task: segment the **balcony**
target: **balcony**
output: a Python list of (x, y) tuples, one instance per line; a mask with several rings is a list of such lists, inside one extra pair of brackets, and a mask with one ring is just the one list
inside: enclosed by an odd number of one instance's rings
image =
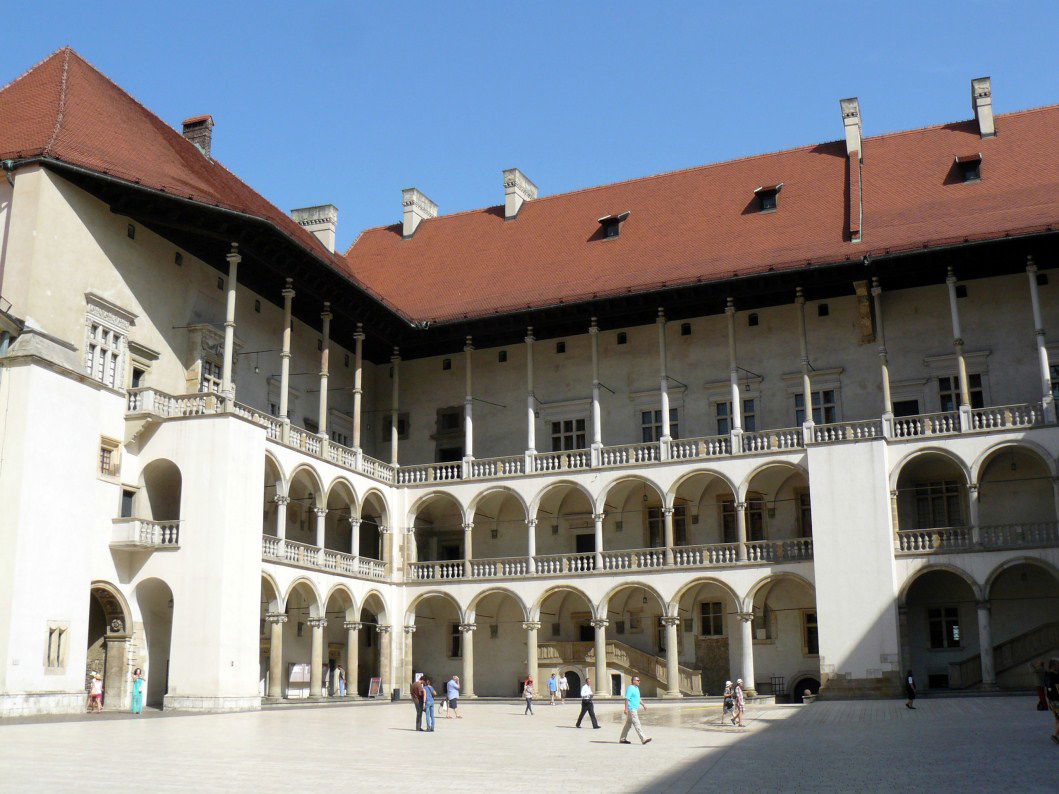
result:
[(113, 519), (113, 535), (110, 545), (112, 549), (127, 551), (171, 551), (180, 549), (181, 520), (161, 521), (129, 517)]
[(263, 535), (262, 540), (262, 556), (264, 560), (276, 562), (352, 577), (380, 581), (387, 579), (386, 565), (381, 561), (364, 557), (359, 557), (341, 552), (288, 540), (282, 541), (275, 536)]
[(1059, 544), (1059, 522), (1041, 522), (1035, 523), (992, 525), (903, 530), (898, 531), (895, 546), (896, 553), (901, 556), (944, 554), (956, 554), (989, 551), (1048, 547)]

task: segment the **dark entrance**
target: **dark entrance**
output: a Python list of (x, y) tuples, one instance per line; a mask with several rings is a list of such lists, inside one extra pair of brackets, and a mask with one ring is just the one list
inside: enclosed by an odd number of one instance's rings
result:
[(819, 692), (820, 682), (812, 678), (803, 678), (796, 683), (791, 694), (791, 701), (795, 703), (803, 703), (804, 693), (808, 690), (810, 694), (815, 695)]
[(565, 676), (569, 685), (569, 697), (579, 697), (582, 684), (579, 674), (573, 670), (566, 672)]

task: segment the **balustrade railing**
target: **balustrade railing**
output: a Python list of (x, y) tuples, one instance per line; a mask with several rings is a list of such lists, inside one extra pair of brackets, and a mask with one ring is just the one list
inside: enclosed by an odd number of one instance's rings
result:
[(645, 443), (602, 447), (600, 453), (600, 461), (602, 466), (615, 466), (656, 462), (661, 459), (661, 448), (659, 442), (649, 442)]
[(540, 555), (534, 557), (533, 562), (536, 573), (542, 575), (586, 572), (595, 570), (595, 555), (591, 553), (574, 553), (574, 554)]
[(525, 456), (511, 456), (506, 457), (472, 460), (470, 464), (470, 475), (474, 478), (485, 478), (520, 475), (525, 473)]
[(980, 541), (982, 546), (990, 548), (1021, 547), (1052, 545), (1059, 543), (1059, 522), (1038, 522), (1036, 523), (990, 525), (982, 526), (980, 530)]
[(817, 425), (813, 426), (813, 442), (818, 443), (829, 443), (833, 442), (866, 440), (883, 437), (882, 420), (859, 421)]
[(264, 557), (275, 558), (280, 557), (279, 544), (280, 542), (278, 537), (265, 535), (262, 538), (262, 553)]
[(807, 560), (813, 558), (813, 547), (811, 538), (792, 538), (794, 539), (754, 541), (746, 543), (746, 558), (748, 562), (772, 562), (786, 560)]
[(731, 437), (726, 435), (673, 440), (670, 445), (670, 457), (674, 460), (689, 460), (731, 455)]
[(660, 568), (665, 565), (665, 550), (657, 547), (652, 549), (636, 549), (613, 551), (606, 551), (602, 553), (603, 563), (603, 569), (608, 571), (623, 570), (650, 569)]
[(897, 531), (897, 550), (903, 552), (959, 551), (974, 548), (972, 528), (964, 527), (929, 528), (923, 529), (901, 530)]
[(375, 559), (355, 556), (347, 553), (289, 540), (282, 540), (272, 535), (262, 535), (262, 554), (264, 558), (341, 574), (381, 580), (386, 578), (385, 563)]
[(695, 567), (715, 565), (730, 565), (738, 561), (738, 543), (726, 543), (724, 544), (716, 544), (685, 546), (674, 546), (674, 566), (679, 567)]
[(411, 579), (415, 581), (459, 579), (465, 577), (465, 568), (464, 561), (439, 561), (413, 562), (409, 564), (409, 574)]
[(516, 557), (514, 558), (476, 559), (470, 560), (470, 574), (472, 578), (504, 578), (525, 577), (529, 571), (529, 559)]
[(926, 436), (955, 434), (961, 431), (959, 413), (955, 411), (894, 418), (894, 437), (899, 438), (912, 438)]
[(1044, 424), (1043, 406), (1039, 403), (1034, 404), (1023, 404), (975, 409), (971, 413), (971, 425), (973, 430), (1007, 429), (1022, 428)]
[(744, 453), (789, 450), (804, 447), (804, 438), (802, 428), (789, 428), (785, 429), (747, 432), (742, 433), (742, 447)]
[(397, 471), (397, 484), (415, 484), (419, 483), (452, 481), (462, 479), (462, 462), (446, 462), (440, 463), (427, 464), (408, 466), (398, 466)]
[(114, 519), (111, 546), (115, 548), (130, 548), (164, 550), (174, 550), (180, 547), (180, 520), (163, 521), (130, 517)]
[(592, 464), (590, 450), (573, 450), (561, 452), (537, 453), (533, 458), (533, 469), (534, 473), (584, 469), (590, 468)]

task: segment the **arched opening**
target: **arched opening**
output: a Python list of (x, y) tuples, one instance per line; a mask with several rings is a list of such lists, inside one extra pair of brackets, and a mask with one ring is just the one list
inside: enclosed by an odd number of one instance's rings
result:
[(789, 696), (792, 703), (803, 703), (806, 696), (814, 696), (819, 693), (820, 683), (818, 677), (808, 676), (797, 678), (791, 690)]
[[(634, 674), (641, 676), (641, 692), (646, 696), (655, 696), (666, 692), (667, 682), (660, 678), (666, 663), (666, 632), (660, 618), (666, 613), (665, 604), (654, 589), (637, 584), (628, 584), (615, 589), (605, 600), (606, 618), (609, 622), (607, 629), (607, 643), (614, 648), (613, 661), (607, 665), (611, 675), (620, 672), (623, 688)], [(683, 645), (683, 638), (678, 630), (678, 651)], [(623, 665), (619, 660), (628, 662)]]
[[(260, 642), (259, 665), (259, 693), (262, 697), (270, 696), (271, 673), (270, 667), (272, 635), (271, 622), (277, 620), (282, 611), (282, 602), (280, 593), (273, 580), (268, 575), (261, 575), (261, 595), (259, 609), (259, 626)], [(282, 697), (282, 681), (280, 681), (278, 690), (272, 687), (274, 697)], [(282, 679), (282, 665), (279, 675)]]
[(729, 587), (716, 580), (706, 578), (690, 582), (675, 599), (680, 623), (678, 629), (683, 639), (683, 645), (680, 650), (680, 664), (700, 672), (703, 693), (714, 695), (723, 693), (725, 681), (731, 680), (740, 663), (741, 631), (738, 615), (740, 611), (739, 600)]
[(380, 536), (380, 527), (386, 525), (386, 514), (385, 505), (379, 492), (373, 491), (367, 494), (361, 507), (360, 515), (361, 521), (359, 526), (360, 540), (360, 556), (382, 561), (382, 546)]
[[(94, 584), (90, 591), (88, 623), (86, 681), (86, 692), (92, 676), (99, 675), (103, 681), (103, 707), (107, 710), (122, 710), (128, 707), (130, 662), (130, 641), (132, 626), (122, 597), (115, 586), (100, 582)], [(65, 667), (67, 629), (60, 625), (49, 625), (49, 667)]]
[(366, 596), (362, 605), (360, 615), (361, 628), (358, 633), (358, 668), (355, 676), (349, 680), (356, 682), (356, 694), (365, 697), (369, 695), (371, 678), (383, 678), (382, 665), (383, 660), (382, 647), (388, 640), (388, 635), (377, 631), (378, 627), (388, 625), (388, 620), (385, 606), (380, 596), (373, 591)]
[[(571, 670), (578, 672), (582, 682), (588, 676), (593, 682), (594, 689), (598, 687), (594, 671), (594, 645), (596, 629), (592, 625), (595, 616), (593, 606), (589, 598), (582, 591), (572, 588), (559, 587), (550, 591), (540, 600), (539, 619), (541, 626), (538, 632), (538, 691), (547, 695), (547, 682), (552, 673), (562, 674)], [(603, 686), (606, 691), (612, 691), (612, 684), (607, 683)]]
[(504, 591), (492, 591), (479, 596), (472, 604), (477, 631), (472, 632), (475, 658), (484, 661), (476, 667), (474, 683), (475, 694), (479, 696), (518, 696), (527, 670), (527, 635), (521, 624), (526, 620), (524, 607), (511, 593)]
[(282, 495), (282, 476), (276, 461), (270, 456), (266, 454), (265, 458), (262, 505), (262, 531), (263, 535), (278, 537), (277, 514), (278, 510), (277, 497)]
[(801, 578), (782, 574), (767, 579), (757, 585), (753, 592), (751, 629), (756, 692), (760, 694), (787, 696), (792, 678), (806, 669), (819, 670), (819, 651), (815, 589)]
[(147, 650), (147, 663), (141, 665), (146, 682), (145, 695), (145, 705), (162, 709), (168, 688), (171, 634), (174, 605), (172, 592), (168, 585), (160, 579), (150, 578), (136, 585), (135, 594), (145, 635)]
[(978, 595), (968, 575), (948, 569), (928, 569), (917, 576), (908, 587), (905, 597), (901, 625), (902, 643), (906, 659), (901, 673), (912, 669), (918, 690), (944, 690), (961, 683), (952, 679), (951, 665), (975, 656), (979, 653), (979, 639), (976, 609)]
[(1059, 579), (1054, 569), (1048, 566), (1027, 560), (1010, 564), (993, 573), (988, 583), (989, 620), (996, 680), (997, 685), (1006, 689), (1030, 689), (1037, 685), (1032, 669), (1028, 666), (1031, 661), (1044, 660), (1055, 654), (1059, 632)]
[[(736, 543), (735, 515), (734, 511), (735, 493), (728, 481), (716, 474), (709, 472), (699, 472), (686, 477), (679, 482), (673, 492), (674, 534), (678, 537), (678, 527), (683, 527), (683, 535), (687, 545), (694, 546)], [(686, 545), (678, 541), (676, 545)]]
[[(298, 548), (298, 545), (313, 547), (317, 546), (317, 510), (324, 507), (323, 487), (315, 474), (310, 469), (303, 467), (292, 476), (288, 491), (289, 501), (286, 512), (286, 539), (288, 548)], [(310, 558), (315, 561), (315, 557)]]
[[(627, 478), (612, 484), (606, 492), (603, 505), (604, 521), (604, 548), (608, 550), (643, 549), (664, 549), (665, 545), (663, 507), (665, 498), (654, 484), (642, 478)], [(679, 523), (674, 513), (674, 541), (678, 546), (686, 543), (686, 510), (682, 510)]]
[[(993, 451), (981, 466), (978, 476), (979, 521), (983, 530), (983, 542), (990, 542), (989, 535), (1002, 527), (1008, 529), (1006, 535), (1024, 528), (1054, 523), (1057, 517), (1051, 470), (1037, 451), (1024, 446), (1010, 445)], [(1005, 545), (1006, 537), (1000, 537), (998, 545)]]
[(352, 488), (347, 482), (340, 480), (331, 487), (326, 499), (325, 533), (324, 548), (347, 554), (352, 554), (353, 545), (351, 520), (356, 518), (357, 514), (356, 500)]
[[(745, 498), (747, 542), (751, 544), (812, 537), (812, 528), (809, 485), (806, 473), (801, 469), (785, 465), (774, 464), (762, 467), (748, 480)], [(734, 511), (726, 505), (726, 527), (733, 525), (735, 518)], [(748, 550), (748, 559), (759, 559), (751, 546)]]
[(141, 476), (141, 487), (135, 502), (135, 513), (136, 517), (164, 523), (180, 521), (181, 489), (182, 480), (180, 471), (174, 463), (165, 459), (158, 459), (149, 463), (143, 470)]
[(504, 490), (497, 490), (479, 497), (473, 505), (472, 555), (474, 559), (488, 559), (522, 557), (527, 555), (527, 537), (526, 510), (521, 500), (511, 492)]
[(925, 452), (909, 459), (902, 467), (896, 482), (899, 531), (936, 530), (956, 530), (956, 534), (966, 534), (964, 529), (968, 524), (967, 479), (963, 468), (952, 458), (939, 452)]
[[(438, 682), (442, 684), (453, 675), (462, 675), (463, 645), (466, 635), (460, 631), (461, 611), (454, 599), (442, 593), (428, 593), (416, 599), (410, 610), (406, 623), (415, 626), (412, 642), (411, 672), (413, 676), (419, 673), (430, 677), (435, 683), (435, 688), (441, 691)], [(408, 689), (410, 682), (401, 682), (402, 689)]]
[(464, 560), (465, 542), (462, 510), (455, 498), (446, 493), (437, 493), (426, 497), (415, 506), (413, 521), (415, 544), (409, 551), (411, 561), (447, 562), (452, 564), (417, 569), (416, 578), (431, 578), (436, 575), (441, 578), (457, 578), (463, 575), (463, 564), (455, 561)]
[(283, 664), (282, 669), (284, 696), (292, 699), (307, 698), (310, 694), (312, 647), (312, 628), (310, 620), (321, 616), (320, 600), (315, 590), (306, 580), (300, 580), (288, 591), (284, 610), (288, 620), (283, 625)]
[[(568, 483), (556, 483), (545, 490), (537, 501), (535, 536), (535, 564), (537, 573), (559, 573), (570, 570), (591, 570), (594, 565), (595, 542), (593, 512), (593, 505), (587, 493), (579, 487)], [(570, 555), (575, 555), (568, 561), (570, 565), (564, 568), (564, 560)]]
[(349, 633), (345, 625), (352, 621), (355, 610), (354, 600), (351, 594), (345, 587), (339, 586), (330, 593), (326, 602), (325, 613), (327, 624), (324, 630), (324, 637), (322, 683), (322, 693), (324, 697), (334, 697), (343, 696), (348, 685), (347, 661), (349, 657)]

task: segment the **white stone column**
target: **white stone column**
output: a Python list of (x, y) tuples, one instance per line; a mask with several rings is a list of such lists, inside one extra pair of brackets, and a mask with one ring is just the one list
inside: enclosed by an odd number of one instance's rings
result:
[(812, 441), (812, 428), (815, 423), (813, 415), (812, 393), (809, 370), (810, 366), (808, 352), (805, 316), (805, 299), (802, 287), (798, 286), (796, 290), (796, 296), (795, 303), (797, 308), (800, 350), (800, 359), (804, 412), (803, 431), (807, 442)]
[[(472, 337), (467, 335), (464, 348), (465, 370), (464, 426), (464, 461), (468, 462), (474, 459), (473, 448), (473, 371), (472, 356), (474, 349), (472, 342)], [(464, 471), (464, 477), (470, 476), (470, 471)]]
[(996, 683), (993, 644), (991, 634), (991, 621), (990, 602), (983, 600), (976, 603), (979, 634), (980, 660), (982, 683), (982, 689), (996, 689)]
[(413, 662), (413, 636), (416, 630), (416, 625), (404, 625), (404, 644), (402, 657), (402, 664), (403, 674), (401, 684), (402, 691), (410, 691), (414, 675)]
[(736, 614), (740, 622), (742, 643), (741, 652), (741, 670), (737, 677), (743, 679), (744, 685), (744, 693), (750, 695), (756, 694), (753, 647), (753, 629), (752, 625), (753, 615), (752, 611)]
[(671, 431), (669, 413), (666, 336), (666, 321), (664, 309), (659, 307), (656, 321), (659, 337), (660, 377), (661, 439), (660, 437), (662, 459), (668, 459), (668, 447), (671, 440)]
[(965, 431), (970, 429), (970, 397), (967, 368), (964, 353), (964, 347), (956, 293), (956, 278), (953, 267), (949, 266), (947, 270), (946, 282), (949, 299), (953, 337), (953, 342), (958, 370), (959, 386), (959, 405), (961, 429)]
[(980, 530), (979, 505), (979, 487), (977, 483), (972, 483), (967, 485), (968, 505), (968, 523), (971, 529), (972, 541), (976, 545), (980, 544), (981, 539)]
[(284, 322), (280, 354), (281, 362), (279, 406), (279, 412), (282, 423), (281, 438), (285, 444), (289, 441), (290, 420), (289, 415), (289, 389), (292, 325), (292, 302), (295, 295), (291, 278), (287, 278), (282, 292), (284, 304)]
[(532, 470), (532, 458), (535, 454), (535, 429), (536, 413), (533, 372), (533, 345), (534, 339), (532, 326), (528, 326), (525, 339), (526, 347), (527, 375), (527, 461), (526, 468), (527, 472)]
[(363, 623), (356, 621), (347, 621), (342, 624), (347, 631), (346, 650), (346, 682), (347, 696), (354, 697), (358, 696), (359, 639), (358, 631), (363, 627)]
[(535, 683), (538, 681), (538, 660), (537, 633), (541, 626), (541, 623), (537, 621), (522, 622), (522, 627), (527, 633), (527, 676), (531, 677)]
[(381, 559), (388, 574), (392, 572), (389, 565), (392, 557), (389, 538), (390, 532), (390, 528), (380, 524), (378, 528), (379, 534), (379, 547)]
[(605, 619), (592, 619), (591, 624), (595, 630), (594, 641), (595, 671), (596, 685), (595, 693), (596, 697), (610, 697), (609, 680), (606, 653), (606, 631), (609, 621)]
[(322, 698), (322, 677), (324, 632), (327, 622), (326, 617), (314, 617), (307, 620), (312, 630), (311, 641), (310, 698)]
[(529, 573), (535, 573), (536, 539), (536, 535), (537, 519), (529, 519), (526, 521), (527, 527), (527, 543), (528, 569)]
[(884, 433), (887, 437), (893, 437), (893, 411), (888, 362), (888, 352), (886, 344), (882, 303), (882, 290), (878, 278), (873, 276), (871, 291), (874, 303), (878, 344), (878, 353), (880, 361), (883, 410), (882, 414)]
[(737, 559), (744, 562), (747, 558), (747, 519), (746, 515), (747, 503), (743, 501), (737, 501), (734, 506), (735, 510), (737, 534)]
[(679, 670), (679, 647), (678, 628), (680, 621), (679, 616), (662, 616), (661, 621), (666, 631), (666, 652), (667, 688), (665, 698), (679, 698), (683, 696), (680, 691)]
[(725, 310), (727, 320), (731, 393), (731, 409), (730, 413), (731, 435), (731, 450), (733, 454), (741, 452), (741, 437), (743, 432), (742, 421), (742, 403), (739, 386), (736, 346), (735, 311), (733, 298), (728, 298)]
[(462, 653), (462, 668), (460, 698), (471, 698), (475, 697), (473, 681), (474, 671), (473, 640), (473, 633), (478, 626), (473, 623), (463, 623), (458, 626), (463, 636), (461, 645)]
[(351, 516), (349, 519), (351, 535), (351, 555), (358, 559), (360, 555), (360, 532), (359, 532), (361, 520), (358, 516)]
[(390, 631), (391, 626), (387, 624), (378, 624), (376, 629), (379, 646), (379, 671), (381, 695), (385, 700), (389, 698), (393, 687), (392, 672), (392, 652)]
[(1052, 391), (1049, 356), (1046, 346), (1046, 335), (1042, 317), (1037, 279), (1037, 267), (1032, 256), (1028, 256), (1026, 269), (1029, 283), (1035, 336), (1039, 362), (1042, 391), (1042, 405), (1046, 421), (1054, 423), (1056, 419), (1056, 407)]
[(591, 345), (592, 375), (592, 397), (591, 412), (592, 434), (591, 451), (592, 465), (597, 466), (601, 464), (602, 437), (600, 399), (599, 352), (599, 329), (597, 323), (597, 318), (592, 316), (589, 330)]
[(398, 445), (399, 437), (398, 420), (399, 410), (398, 406), (399, 394), (399, 367), (400, 359), (399, 350), (395, 345), (391, 359), (391, 365), (393, 374), (392, 379), (391, 414), (391, 461), (392, 466), (398, 466)]
[(269, 680), (267, 694), (269, 698), (279, 699), (283, 697), (282, 681), (283, 677), (283, 625), (288, 621), (288, 616), (283, 613), (268, 613), (265, 618), (270, 627), (269, 672)]
[(273, 498), (276, 505), (276, 534), (279, 541), (279, 547), (281, 552), (285, 542), (285, 529), (287, 521), (287, 506), (290, 501), (290, 497), (286, 495), (278, 494)]
[(326, 447), (328, 439), (328, 390), (329, 368), (330, 327), (332, 316), (330, 309), (330, 302), (325, 301), (323, 310), (321, 314), (322, 336), (321, 335), (320, 380), (318, 430), (321, 441), (321, 453), (326, 457)]
[(594, 564), (595, 570), (599, 571), (603, 570), (603, 525), (605, 514), (601, 512), (597, 512), (593, 514), (594, 526), (595, 547)]
[(312, 510), (316, 516), (315, 529), (315, 545), (322, 550), (325, 545), (326, 516), (328, 511), (326, 507), (317, 507)]
[(226, 258), (229, 266), (223, 357), (222, 370), (222, 393), (226, 410), (230, 409), (234, 398), (234, 386), (232, 380), (236, 307), (237, 272), (241, 257), (238, 251), (238, 244), (233, 242), (229, 253)]
[(464, 574), (467, 578), (471, 576), (471, 561), (473, 558), (473, 530), (474, 526), (473, 522), (467, 522), (462, 525), (464, 536)]
[(363, 345), (365, 335), (362, 329), (362, 323), (358, 322), (354, 336), (355, 343), (354, 352), (354, 377), (353, 400), (353, 448), (359, 453), (361, 446), (362, 405)]
[(673, 521), (674, 511), (674, 507), (664, 507), (662, 510), (664, 534), (665, 558), (665, 564), (669, 566), (673, 565), (674, 557), (674, 525)]

